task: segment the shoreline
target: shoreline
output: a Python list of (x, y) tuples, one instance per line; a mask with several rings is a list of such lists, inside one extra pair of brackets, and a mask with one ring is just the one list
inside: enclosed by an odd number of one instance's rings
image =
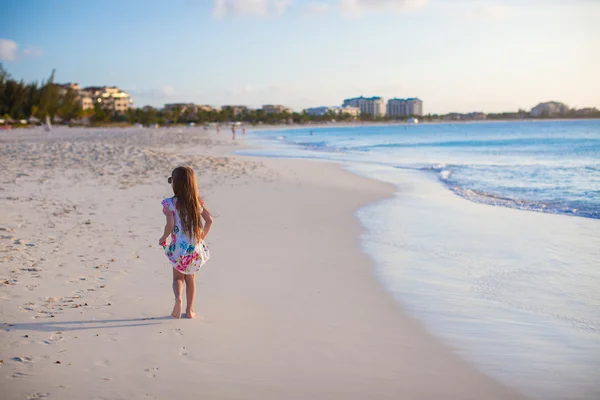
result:
[[(52, 139), (19, 138), (15, 146), (4, 145), (7, 178), (2, 183), (3, 258), (0, 266), (5, 283), (1, 304), (3, 339), (0, 351), (2, 382), (8, 400), (46, 392), (49, 398), (86, 398), (90, 393), (109, 398), (200, 396), (211, 398), (303, 399), (308, 398), (397, 398), (400, 394), (416, 399), (514, 399), (523, 397), (481, 373), (432, 336), (405, 312), (375, 279), (373, 262), (361, 249), (362, 228), (355, 214), (359, 208), (392, 195), (390, 185), (355, 175), (332, 163), (230, 156), (239, 146), (208, 132), (194, 131), (178, 136), (176, 132), (146, 132), (100, 137)], [(216, 219), (208, 241), (213, 257), (198, 274), (197, 321), (168, 319), (172, 303), (169, 266), (154, 243), (161, 227), (160, 199), (169, 196), (169, 188), (163, 181), (171, 166), (187, 161), (198, 169), (201, 190)], [(186, 152), (173, 153), (177, 143), (198, 142)], [(192, 383), (183, 371), (195, 371)], [(30, 140), (38, 144), (21, 147)]]
[[(553, 399), (571, 398), (590, 399), (600, 396), (600, 389), (589, 372), (599, 366), (590, 354), (600, 354), (600, 345), (594, 335), (598, 321), (589, 308), (598, 296), (584, 296), (593, 293), (593, 285), (600, 277), (593, 268), (593, 260), (600, 256), (596, 249), (600, 247), (598, 226), (593, 217), (482, 203), (457, 195), (436, 177), (424, 171), (397, 169), (382, 165), (332, 159), (325, 161), (334, 163), (359, 176), (392, 184), (397, 190), (392, 198), (362, 208), (356, 213), (367, 233), (363, 233), (365, 250), (375, 265), (380, 285), (391, 295), (437, 338), (450, 345), (466, 359), (491, 376), (534, 397)], [(458, 269), (460, 285), (471, 285), (471, 289), (452, 295), (440, 281), (452, 282), (458, 278), (442, 270), (447, 266)], [(391, 267), (391, 263), (413, 258), (422, 270), (433, 270), (423, 276), (417, 267)], [(502, 289), (523, 285), (524, 294), (513, 298), (502, 293)], [(464, 243), (448, 240), (456, 235), (470, 237), (473, 248), (460, 250)], [(430, 308), (441, 300), (445, 304), (454, 304), (457, 310), (475, 307), (471, 316), (443, 306)], [(276, 159), (324, 161), (317, 157), (267, 156)], [(407, 222), (409, 226), (427, 225), (430, 231), (416, 233), (402, 228)], [(362, 218), (373, 212), (379, 215), (380, 221), (373, 226)], [(394, 218), (395, 214), (413, 208), (405, 220)], [(548, 375), (562, 377), (560, 381), (543, 383)], [(479, 333), (488, 332), (484, 337), (467, 329), (479, 324)], [(532, 276), (546, 283), (539, 288), (531, 282)], [(514, 281), (502, 281), (503, 274), (519, 277)], [(493, 305), (486, 314), (480, 314), (490, 299)], [(472, 231), (458, 228), (466, 222), (472, 225)], [(407, 270), (407, 275), (396, 276), (394, 269)], [(519, 331), (525, 331), (530, 340), (519, 339)], [(490, 263), (500, 269), (476, 268)], [(481, 292), (482, 298), (473, 298), (469, 291)], [(489, 236), (488, 241), (499, 245), (490, 247), (481, 239)], [(454, 265), (459, 255), (467, 265)], [(383, 238), (373, 238), (375, 232), (386, 232)], [(512, 336), (511, 345), (506, 345), (502, 339)], [(468, 299), (464, 304), (455, 305), (458, 298)], [(414, 204), (403, 202), (413, 198), (421, 198)], [(482, 321), (467, 322), (477, 314)], [(489, 259), (477, 252), (496, 255)], [(566, 282), (567, 286), (557, 285), (553, 280)], [(511, 254), (512, 262), (506, 262), (506, 254)], [(530, 284), (537, 290), (527, 294)], [(536, 357), (530, 354), (532, 348), (537, 348)], [(569, 271), (562, 271), (562, 265), (571, 267)], [(422, 293), (410, 295), (417, 287)], [(571, 298), (568, 308), (561, 304)], [(520, 365), (523, 370), (515, 370), (513, 365)], [(572, 344), (573, 349), (556, 338)], [(438, 295), (428, 297), (427, 290)], [(502, 325), (496, 322), (504, 314)], [(428, 205), (429, 213), (420, 209)], [(367, 174), (369, 169), (381, 171)], [(432, 200), (444, 198), (439, 204)], [(411, 218), (422, 213), (421, 218)]]
[[(547, 214), (566, 215), (580, 218), (599, 219), (598, 212), (593, 208), (588, 208), (565, 202), (555, 202), (542, 198), (532, 198), (514, 193), (483, 189), (451, 181), (454, 174), (462, 165), (460, 161), (455, 162), (438, 159), (427, 162), (394, 160), (387, 158), (378, 159), (365, 157), (360, 151), (350, 148), (335, 149), (335, 144), (329, 146), (328, 141), (335, 143), (337, 129), (343, 130), (359, 139), (363, 139), (359, 129), (364, 126), (325, 126), (318, 129), (330, 129), (333, 134), (326, 130), (323, 136), (319, 136), (316, 132), (308, 138), (307, 129), (286, 127), (252, 131), (250, 139), (255, 141), (260, 148), (242, 150), (240, 154), (277, 158), (328, 160), (339, 162), (380, 165), (385, 164), (401, 170), (421, 170), (434, 174), (439, 181), (443, 183), (444, 187), (458, 196), (476, 204), (485, 204)], [(419, 135), (419, 130), (409, 131), (408, 134)], [(425, 134), (438, 133), (430, 130), (420, 132)], [(473, 124), (492, 125), (487, 122), (482, 121)], [(392, 128), (397, 125), (385, 125), (386, 128)], [(370, 136), (368, 134), (363, 138), (368, 141)], [(480, 140), (473, 135), (473, 141)], [(373, 127), (378, 125), (365, 126), (364, 128)], [(293, 132), (300, 129), (305, 132)], [(279, 133), (276, 139), (273, 133)], [(378, 132), (372, 129), (369, 133)]]
[[(600, 240), (598, 220), (590, 218), (571, 218), (567, 215), (546, 213), (473, 203), (446, 190), (441, 183), (420, 171), (386, 171), (384, 167), (350, 166), (353, 173), (402, 186), (393, 198), (361, 209), (358, 216), (367, 231), (364, 237), (365, 250), (375, 263), (378, 280), (412, 317), (417, 319), (432, 335), (450, 346), (465, 359), (490, 376), (535, 398), (552, 399), (595, 399), (600, 393), (600, 387), (593, 372), (600, 366), (593, 354), (600, 354), (597, 332), (598, 321), (581, 302), (593, 302), (595, 297), (576, 297), (580, 292), (592, 294), (599, 276), (593, 261), (599, 256)], [(558, 376), (559, 380), (548, 382), (546, 376)], [(401, 259), (404, 265), (393, 266)]]
[[(226, 122), (220, 123), (220, 127), (229, 127), (233, 124), (242, 123), (238, 127), (246, 126), (249, 132), (253, 131), (258, 132), (262, 131), (319, 128), (335, 127), (372, 126), (390, 126), (399, 125), (403, 126), (426, 125), (463, 124), (496, 123), (500, 123), (545, 122), (563, 122), (586, 121), (598, 121), (600, 118), (596, 117), (588, 118), (539, 118), (505, 119), (465, 120), (440, 120), (430, 121), (420, 120), (416, 124), (407, 122), (407, 120), (375, 121), (329, 122), (319, 122), (307, 124), (259, 124), (255, 125), (249, 124), (239, 121)], [(134, 124), (112, 123), (89, 126), (77, 126), (54, 125), (53, 129), (61, 128), (94, 130), (105, 129), (141, 129)], [(170, 124), (154, 128), (150, 126), (143, 127), (143, 129), (202, 129), (202, 125), (196, 125), (191, 127), (186, 124)], [(11, 129), (19, 130), (40, 129), (44, 125), (0, 125), (0, 127), (5, 126), (11, 127)], [(208, 130), (212, 131), (216, 123), (210, 121)], [(423, 117), (415, 117), (418, 119)]]

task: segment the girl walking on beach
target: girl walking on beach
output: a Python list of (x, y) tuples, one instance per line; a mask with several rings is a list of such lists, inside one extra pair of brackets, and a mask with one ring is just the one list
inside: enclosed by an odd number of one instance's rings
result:
[[(199, 195), (195, 173), (190, 167), (179, 167), (174, 170), (168, 180), (172, 187), (175, 196), (162, 200), (163, 212), (167, 218), (163, 236), (158, 240), (173, 267), (173, 290), (175, 297), (175, 304), (171, 315), (175, 318), (180, 318), (182, 313), (182, 296), (184, 281), (186, 288), (186, 318), (193, 318), (195, 314), (193, 306), (196, 288), (195, 283), (195, 274), (209, 258), (209, 252), (204, 241), (211, 228), (212, 218)], [(170, 236), (170, 244), (166, 242)]]

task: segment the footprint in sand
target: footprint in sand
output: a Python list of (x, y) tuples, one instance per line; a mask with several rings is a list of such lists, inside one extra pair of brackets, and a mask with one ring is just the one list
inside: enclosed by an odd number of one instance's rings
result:
[(174, 328), (176, 329), (171, 329), (171, 330), (174, 334), (179, 336), (183, 335), (183, 330), (179, 328)]
[(188, 355), (189, 351), (188, 350), (184, 345), (180, 350), (179, 355), (184, 356)]
[(34, 392), (30, 394), (29, 394), (27, 398), (29, 400), (33, 400), (44, 399), (49, 398), (50, 394), (46, 392)]
[(27, 302), (29, 303), (26, 303), (22, 306), (20, 308), (25, 311), (37, 311), (35, 307), (36, 305), (36, 304), (32, 302)]
[(7, 377), (11, 378), (16, 379), (22, 378), (26, 378), (30, 376), (29, 375), (25, 373), (19, 372), (15, 372)]
[(55, 344), (59, 342), (64, 340), (64, 336), (62, 336), (62, 332), (56, 332), (56, 333), (51, 335), (48, 339), (43, 342), (44, 344), (49, 345)]
[(26, 363), (31, 363), (32, 361), (32, 357), (27, 355), (20, 355), (22, 356), (13, 357), (12, 360), (17, 362)]
[(156, 378), (156, 373), (158, 372), (159, 368), (151, 367), (153, 368), (148, 368), (144, 370), (149, 378)]

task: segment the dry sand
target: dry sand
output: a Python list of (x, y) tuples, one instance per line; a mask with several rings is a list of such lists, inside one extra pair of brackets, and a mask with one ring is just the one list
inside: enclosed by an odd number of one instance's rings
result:
[[(0, 382), (3, 399), (400, 399), (514, 399), (520, 396), (475, 370), (411, 320), (374, 279), (371, 262), (360, 250), (360, 227), (353, 215), (359, 207), (392, 194), (393, 187), (355, 176), (335, 164), (293, 160), (241, 158), (230, 155), (242, 141), (232, 142), (229, 134), (197, 129), (145, 129), (91, 130), (61, 128), (49, 134), (39, 130), (0, 133), (0, 321)], [(166, 180), (172, 168), (182, 163), (195, 167), (208, 208), (217, 216), (208, 239), (212, 258), (197, 275), (196, 320), (174, 320), (169, 316), (173, 303), (170, 266), (157, 243), (164, 223), (160, 201), (172, 194)]]

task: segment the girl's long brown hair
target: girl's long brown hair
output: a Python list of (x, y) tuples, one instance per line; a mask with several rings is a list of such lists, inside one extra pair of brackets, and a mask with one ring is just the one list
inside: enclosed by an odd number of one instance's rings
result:
[(172, 178), (174, 195), (177, 197), (177, 209), (182, 223), (182, 227), (184, 231), (191, 239), (195, 239), (197, 244), (200, 241), (203, 228), (200, 209), (205, 205), (199, 195), (195, 173), (191, 167), (178, 167), (172, 171)]

